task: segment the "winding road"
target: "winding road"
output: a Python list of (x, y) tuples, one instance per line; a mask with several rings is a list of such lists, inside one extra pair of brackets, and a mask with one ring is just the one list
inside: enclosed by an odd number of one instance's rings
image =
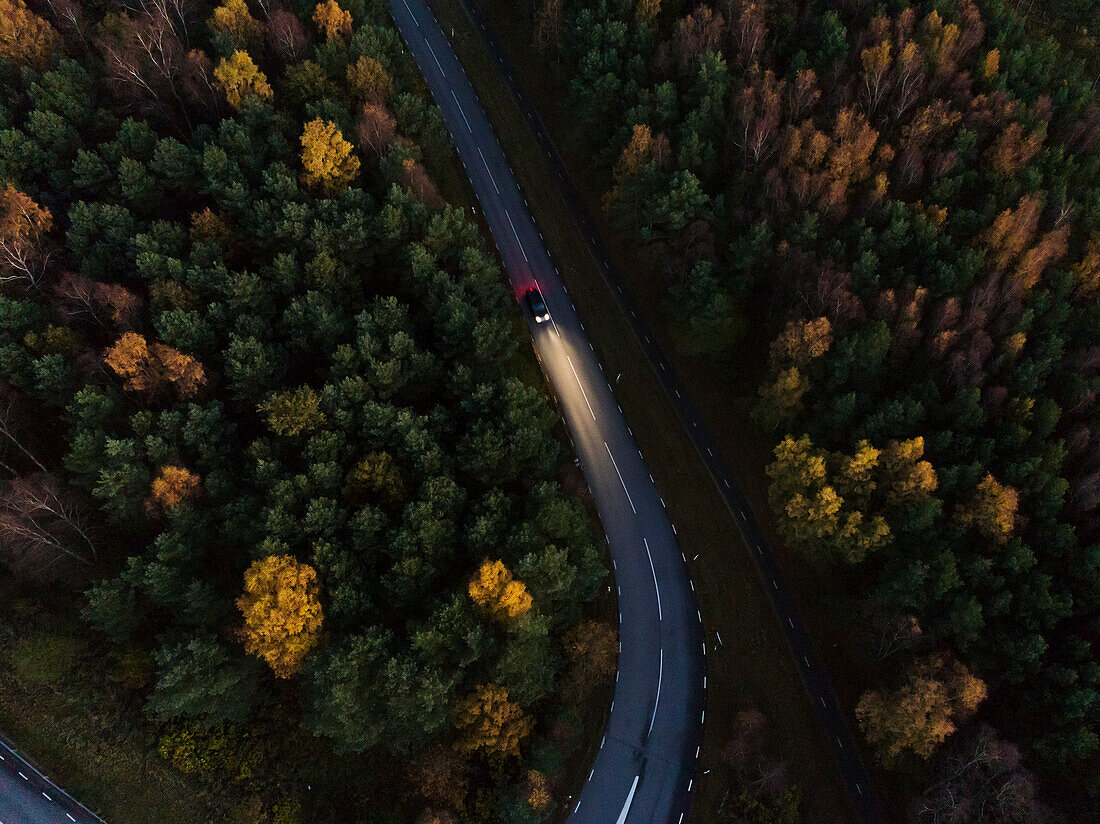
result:
[[(884, 824), (885, 812), (829, 678), (815, 652), (792, 595), (745, 493), (694, 403), (677, 379), (673, 367), (615, 268), (537, 111), (527, 98), (475, 0), (460, 0), (482, 37), (503, 81), (526, 119), (610, 291), (631, 326), (659, 382), (722, 497), (753, 560), (788, 643), (793, 658), (861, 824)], [(476, 160), (494, 172), (508, 168), (474, 93), (450, 46), (422, 0), (389, 0), (392, 11), (441, 108), (502, 253), (498, 212), (503, 190), (493, 182), (493, 192), (485, 189)], [(511, 191), (516, 185), (508, 172), (508, 219), (533, 225), (527, 209), (518, 205)], [(609, 535), (611, 514), (601, 499), (584, 453), (580, 452)], [(616, 562), (616, 579), (620, 584), (620, 602), (636, 590), (627, 588), (621, 562)], [(653, 824), (677, 824), (674, 808), (669, 815), (645, 818)], [(597, 779), (601, 770), (614, 768), (601, 753), (594, 770)], [(599, 820), (621, 824), (628, 819), (626, 807), (619, 818), (605, 817)], [(557, 277), (545, 284), (539, 283), (565, 295)], [(535, 246), (540, 260), (549, 260), (541, 242)], [(624, 613), (622, 633), (628, 635), (630, 616)], [(516, 283), (515, 267), (504, 257), (510, 276)], [(625, 646), (619, 669), (629, 664)], [(584, 802), (591, 794), (591, 780), (581, 797)], [(602, 786), (614, 786), (612, 779), (600, 779)], [(641, 779), (627, 793), (641, 790)], [(487, 165), (481, 151), (495, 159)], [(569, 325), (580, 324), (570, 312)], [(609, 730), (617, 723), (613, 709)], [(554, 381), (555, 390), (562, 394), (560, 381)]]
[(620, 613), (620, 650), (614, 698), (600, 749), (570, 817), (571, 824), (678, 824), (688, 811), (705, 716), (705, 651), (702, 628), (685, 559), (678, 546), (673, 526), (645, 463), (480, 104), (444, 34), (422, 0), (388, 0), (392, 14), (445, 119), (517, 296), (534, 287), (540, 290), (553, 319), (538, 325), (528, 316), (536, 352), (558, 400), (601, 518), (613, 561)]
[(0, 737), (0, 824), (103, 824), (102, 820), (86, 809), (57, 786), (19, 754), (13, 746)]

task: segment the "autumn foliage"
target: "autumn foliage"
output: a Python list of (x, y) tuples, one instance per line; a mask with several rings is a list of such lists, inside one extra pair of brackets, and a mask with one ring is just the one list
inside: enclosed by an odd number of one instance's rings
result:
[(209, 22), (210, 26), (229, 35), (243, 48), (254, 49), (258, 47), (262, 41), (264, 34), (264, 29), (262, 24), (252, 16), (245, 0), (225, 0), (222, 4), (216, 7)]
[(359, 98), (368, 102), (376, 103), (388, 101), (394, 92), (393, 80), (379, 61), (372, 57), (364, 55), (359, 57), (355, 63), (348, 66), (347, 71), (347, 78), (350, 89)]
[(46, 259), (44, 247), (46, 235), (52, 227), (52, 216), (49, 209), (41, 206), (28, 196), (17, 190), (9, 183), (0, 194), (0, 267), (0, 281), (13, 279), (22, 280), (34, 286), (42, 275)]
[(910, 671), (907, 682), (897, 691), (870, 690), (863, 695), (856, 709), (856, 715), (861, 728), (885, 764), (892, 765), (906, 752), (926, 760), (944, 740), (956, 730), (956, 723), (971, 716), (987, 695), (986, 685), (959, 662), (945, 655), (934, 655), (915, 664)]
[(214, 75), (231, 106), (236, 109), (240, 109), (248, 98), (253, 97), (263, 100), (271, 100), (273, 93), (264, 73), (260, 71), (247, 52), (240, 50), (235, 50), (231, 57), (222, 59), (214, 70)]
[(127, 390), (153, 395), (161, 394), (168, 386), (175, 388), (180, 397), (192, 397), (205, 382), (205, 375), (202, 365), (192, 357), (164, 344), (156, 343), (149, 344), (143, 336), (132, 332), (126, 332), (106, 351), (105, 362), (117, 375), (125, 380), (124, 386)]
[(493, 684), (487, 684), (477, 688), (475, 692), (460, 701), (456, 709), (456, 726), (461, 736), (457, 745), (461, 751), (482, 752), (492, 758), (519, 757), (521, 744), (532, 732), (533, 722), (520, 707), (510, 701), (507, 689)]
[(61, 39), (55, 29), (45, 20), (28, 9), (24, 0), (0, 0), (0, 56), (17, 64), (26, 65), (40, 68), (48, 62), (52, 54), (57, 51), (61, 44)]
[(314, 569), (288, 555), (268, 557), (253, 563), (244, 574), (245, 592), (236, 602), (244, 618), (244, 643), (246, 651), (264, 659), (278, 678), (289, 678), (299, 671), (302, 660), (319, 641), (323, 618), (319, 585)]
[(346, 40), (350, 38), (352, 26), (351, 14), (340, 7), (336, 0), (325, 0), (316, 5), (313, 15), (313, 19), (319, 29), (328, 39)]
[(173, 465), (166, 465), (161, 467), (152, 484), (150, 505), (165, 510), (172, 509), (187, 501), (192, 500), (201, 492), (201, 482), (199, 477), (183, 466)]
[(480, 567), (478, 572), (470, 582), (468, 588), (471, 599), (498, 621), (505, 621), (519, 618), (529, 613), (533, 605), (532, 598), (523, 582), (514, 579), (511, 572), (506, 568), (502, 561), (486, 561)]
[(334, 123), (317, 118), (306, 125), (301, 137), (303, 174), (303, 181), (309, 186), (317, 186), (329, 194), (335, 194), (348, 186), (358, 175), (360, 162), (352, 153), (352, 144), (347, 141)]

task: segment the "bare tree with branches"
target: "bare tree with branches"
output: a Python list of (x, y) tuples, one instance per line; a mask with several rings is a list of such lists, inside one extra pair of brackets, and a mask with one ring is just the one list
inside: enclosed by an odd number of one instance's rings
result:
[(8, 561), (17, 567), (29, 567), (32, 574), (39, 575), (65, 558), (85, 567), (93, 567), (98, 557), (87, 515), (73, 494), (59, 485), (53, 477), (43, 471), (29, 476), (18, 477), (8, 483), (0, 493), (0, 542)]

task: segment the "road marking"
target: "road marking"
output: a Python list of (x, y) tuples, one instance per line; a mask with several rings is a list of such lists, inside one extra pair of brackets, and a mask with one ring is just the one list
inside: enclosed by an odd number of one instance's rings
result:
[[(728, 489), (730, 486), (728, 479), (723, 478), (723, 482)], [(709, 452), (712, 456), (713, 454), (708, 447), (708, 454)]]
[(41, 793), (43, 797), (45, 797), (47, 800), (52, 802), (53, 799), (47, 794), (43, 791)]
[(794, 627), (793, 621), (789, 616), (788, 621), (788, 622), (791, 628), (793, 629)]
[(66, 816), (70, 819), (68, 820), (76, 822), (76, 819), (71, 816), (71, 814), (66, 813)]
[(424, 41), (432, 55), (442, 76), (446, 79), (446, 75), (429, 41), (425, 39)]
[(819, 696), (819, 699), (823, 707), (824, 707), (828, 706), (826, 704), (823, 696)]
[(841, 740), (838, 736), (838, 738), (836, 738), (838, 749), (843, 749), (843, 745)]
[(576, 371), (572, 363), (571, 359), (567, 354), (567, 360), (573, 373), (591, 414), (593, 421), (596, 421), (596, 417), (590, 403), (587, 395)]
[(624, 480), (618, 468), (612, 453), (605, 440), (605, 448), (607, 451), (626, 494), (634, 514), (637, 514), (637, 512)]
[(653, 712), (651, 717), (651, 721), (647, 735), (652, 732), (657, 710), (659, 703), (661, 687), (663, 675), (663, 647), (660, 651), (659, 668), (659, 675), (657, 689), (655, 699)]
[(493, 175), (488, 165), (481, 148), (478, 146), (478, 151), (484, 166), (492, 182), (497, 195), (500, 195), (500, 191)]
[(643, 537), (643, 540), (651, 568), (652, 573), (655, 586), (658, 610), (659, 621), (663, 620), (659, 587), (655, 570), (647, 539)]
[(19, 770), (18, 774), (24, 781), (28, 781), (28, 777), (20, 771)]
[(509, 212), (506, 208), (506, 216), (508, 219), (514, 235), (523, 255), (525, 262), (529, 262), (521, 240), (520, 239)]
[(773, 589), (776, 589), (777, 591), (777, 583), (775, 579), (772, 579)]
[(859, 784), (857, 783), (856, 782), (855, 786), (860, 795), (863, 795), (862, 790)]
[(419, 23), (414, 13), (413, 13), (406, 0), (403, 0), (403, 3), (410, 16), (413, 19), (419, 29)]
[(472, 134), (472, 128), (453, 89), (452, 89), (451, 93), (454, 100), (462, 116), (464, 121), (467, 126), (469, 132)]
[(701, 714), (701, 724), (706, 722), (705, 721), (705, 709), (704, 709)]
[(628, 813), (640, 779), (640, 775), (637, 775), (634, 780), (631, 788), (620, 813), (617, 820), (616, 824), (624, 824)]
[(810, 664), (806, 655), (804, 655), (804, 663), (807, 668), (809, 668)]
[(692, 790), (693, 784), (693, 779), (690, 779), (689, 782), (688, 790), (689, 794)]
[(594, 767), (590, 772), (590, 774), (588, 779), (590, 782), (594, 774)]

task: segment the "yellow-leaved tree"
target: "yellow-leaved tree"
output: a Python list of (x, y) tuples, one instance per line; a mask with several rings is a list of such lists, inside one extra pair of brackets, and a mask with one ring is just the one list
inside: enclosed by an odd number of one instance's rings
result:
[(374, 103), (387, 101), (394, 94), (394, 87), (392, 79), (378, 60), (372, 57), (363, 55), (359, 57), (355, 63), (348, 66), (347, 71), (347, 77), (350, 89), (357, 98)]
[(255, 49), (261, 46), (264, 35), (264, 27), (258, 20), (251, 15), (245, 0), (225, 0), (222, 4), (215, 8), (212, 16), (208, 21), (208, 25), (215, 29), (231, 36), (239, 46)]
[(271, 100), (273, 93), (265, 75), (256, 65), (246, 51), (236, 50), (231, 57), (222, 59), (214, 69), (214, 75), (219, 87), (223, 90), (230, 105), (239, 110), (249, 98), (254, 97), (264, 100)]
[(471, 599), (485, 610), (496, 620), (505, 621), (519, 618), (529, 613), (533, 605), (532, 598), (523, 582), (515, 580), (510, 572), (500, 560), (490, 562), (486, 560), (481, 565), (478, 572), (470, 582), (468, 589)]
[(264, 659), (278, 678), (289, 678), (299, 670), (302, 661), (318, 642), (323, 620), (320, 589), (315, 570), (288, 555), (268, 556), (253, 563), (245, 573), (245, 592), (236, 602), (244, 617), (244, 644), (247, 652)]
[(991, 538), (998, 543), (1004, 543), (1010, 537), (1015, 525), (1015, 519), (1018, 502), (1018, 493), (1013, 487), (1001, 484), (992, 474), (987, 474), (979, 484), (969, 502), (960, 506), (956, 512), (956, 519), (966, 526), (971, 527)]
[(469, 752), (482, 751), (491, 758), (518, 757), (521, 744), (533, 729), (533, 721), (519, 706), (511, 702), (506, 688), (493, 684), (486, 684), (478, 687), (471, 695), (459, 702), (456, 711), (456, 726), (461, 735), (456, 745), (459, 750)]
[(360, 162), (352, 153), (352, 144), (344, 139), (335, 123), (318, 118), (306, 124), (301, 138), (302, 150), (303, 180), (307, 185), (318, 186), (327, 194), (335, 194), (345, 188), (358, 174)]
[(351, 34), (352, 24), (351, 14), (340, 7), (336, 0), (326, 0), (317, 4), (313, 16), (313, 20), (321, 31), (330, 39), (348, 40)]

